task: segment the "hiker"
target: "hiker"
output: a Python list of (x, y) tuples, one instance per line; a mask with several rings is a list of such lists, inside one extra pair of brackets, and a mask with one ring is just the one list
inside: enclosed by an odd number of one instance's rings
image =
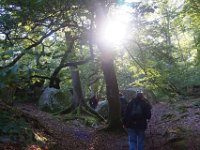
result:
[(126, 108), (128, 104), (127, 100), (126, 99), (123, 94), (124, 93), (119, 93), (120, 102), (121, 108), (121, 116), (123, 119), (126, 109)]
[(123, 119), (123, 123), (125, 128), (127, 128), (128, 135), (129, 149), (130, 150), (144, 150), (144, 143), (145, 131), (147, 127), (147, 120), (151, 118), (151, 106), (147, 99), (146, 100), (141, 89), (136, 92), (137, 93), (136, 97), (131, 100), (128, 105)]
[(98, 104), (98, 100), (95, 94), (94, 96), (89, 99), (89, 103), (91, 108), (95, 109), (96, 108)]

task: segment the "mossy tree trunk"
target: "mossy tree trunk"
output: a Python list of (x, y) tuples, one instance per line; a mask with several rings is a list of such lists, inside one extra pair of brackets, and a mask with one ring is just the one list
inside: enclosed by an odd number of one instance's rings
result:
[[(100, 115), (92, 109), (86, 104), (83, 96), (81, 82), (79, 72), (77, 65), (74, 65), (70, 66), (72, 81), (73, 90), (72, 93), (72, 105), (68, 108), (65, 110), (61, 112), (61, 114), (70, 113), (68, 112), (76, 111), (79, 116), (80, 112), (81, 109), (84, 113), (88, 111), (93, 114), (102, 121), (105, 121), (105, 119)], [(82, 107), (84, 108), (81, 108)]]

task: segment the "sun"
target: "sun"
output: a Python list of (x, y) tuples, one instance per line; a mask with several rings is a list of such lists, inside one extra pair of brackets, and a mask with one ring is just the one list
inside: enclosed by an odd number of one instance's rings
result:
[(130, 7), (126, 6), (122, 6), (118, 7), (114, 6), (116, 7), (111, 8), (108, 15), (107, 19), (104, 23), (104, 25), (101, 31), (100, 37), (102, 41), (107, 44), (112, 44), (114, 45), (123, 43), (126, 40), (128, 32), (128, 27), (131, 21), (132, 16), (131, 15), (131, 11), (132, 11)]
[(117, 21), (112, 20), (107, 23), (105, 28), (103, 32), (104, 40), (110, 43), (118, 43), (122, 42), (125, 37), (126, 33), (126, 25), (118, 21)]

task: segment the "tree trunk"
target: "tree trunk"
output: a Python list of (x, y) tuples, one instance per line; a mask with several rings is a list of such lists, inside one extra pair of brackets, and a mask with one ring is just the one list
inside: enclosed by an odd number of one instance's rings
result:
[[(122, 129), (122, 125), (121, 121), (120, 110), (119, 91), (117, 82), (116, 75), (114, 67), (113, 54), (112, 48), (108, 44), (107, 45), (103, 39), (99, 39), (97, 38), (96, 41), (96, 43), (98, 47), (101, 52), (101, 62), (102, 68), (104, 75), (105, 82), (106, 86), (106, 93), (109, 106), (109, 118), (108, 122), (109, 122), (108, 126), (108, 130), (114, 130), (112, 131), (120, 130)], [(101, 1), (97, 1), (99, 2), (95, 3), (99, 5), (94, 5), (96, 16), (95, 20), (96, 24), (95, 23), (96, 27), (97, 31), (96, 37), (97, 37), (101, 37), (101, 32), (104, 28), (104, 24), (107, 17), (108, 9), (109, 11), (109, 6), (103, 5), (105, 4)]]
[[(59, 73), (62, 69), (63, 68), (65, 67), (64, 64), (68, 56), (72, 51), (74, 44), (74, 40), (73, 38), (69, 38), (71, 39), (71, 42), (70, 42), (68, 47), (63, 56), (59, 65), (55, 69), (50, 78), (50, 82), (49, 87), (53, 87), (57, 89), (60, 89), (60, 84), (59, 86), (60, 82), (60, 79), (57, 77)], [(66, 42), (68, 46), (68, 42), (67, 40), (69, 39), (66, 39)], [(65, 36), (67, 36), (67, 33), (65, 33)]]
[(73, 99), (72, 104), (74, 108), (75, 108), (80, 105), (84, 105), (85, 104), (82, 92), (81, 83), (79, 73), (78, 67), (76, 66), (70, 66), (71, 72), (72, 81), (73, 89)]
[(121, 129), (122, 129), (122, 124), (120, 120), (121, 119), (120, 112), (120, 106), (119, 95), (119, 91), (116, 76), (114, 66), (113, 56), (112, 52), (107, 52), (103, 50), (102, 53), (102, 68), (104, 75), (106, 86), (106, 90), (107, 98), (109, 105), (109, 123), (108, 128), (112, 130)]

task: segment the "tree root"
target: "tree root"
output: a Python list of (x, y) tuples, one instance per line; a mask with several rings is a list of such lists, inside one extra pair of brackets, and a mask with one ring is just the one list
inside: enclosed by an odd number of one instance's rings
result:
[(74, 114), (75, 117), (73, 118), (78, 119), (76, 118), (81, 116), (79, 115), (84, 115), (91, 116), (100, 120), (101, 121), (106, 122), (106, 120), (98, 113), (88, 106), (86, 105), (80, 105), (75, 108), (72, 106), (71, 106), (65, 110), (60, 112), (61, 115), (72, 113), (70, 114)]

